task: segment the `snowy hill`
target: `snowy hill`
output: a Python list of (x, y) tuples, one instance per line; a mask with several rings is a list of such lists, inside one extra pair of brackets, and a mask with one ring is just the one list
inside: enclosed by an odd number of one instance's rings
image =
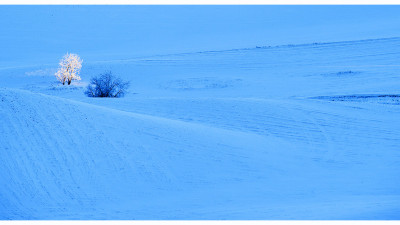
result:
[[(399, 6), (106, 6), (0, 6), (0, 48), (4, 54), (0, 55), (0, 219), (57, 219), (325, 219), (400, 219), (400, 76), (399, 69), (400, 51)], [(124, 98), (89, 98), (83, 94), (90, 77), (109, 70), (132, 84)], [(65, 52), (76, 53), (83, 59), (82, 80), (69, 86), (61, 86), (54, 77), (60, 59)]]
[[(399, 37), (356, 41), (281, 46), (165, 55), (125, 60), (95, 61), (84, 63), (81, 82), (67, 88), (57, 84), (53, 75), (56, 65), (44, 65), (2, 68), (0, 72), (2, 79), (0, 91), (0, 150), (0, 219), (399, 219), (400, 211), (399, 153), (400, 134), (398, 88), (400, 84), (398, 61), (400, 54)], [(84, 97), (83, 89), (90, 76), (108, 69), (132, 82), (131, 92), (123, 99), (97, 99)]]
[[(245, 178), (253, 182), (257, 181), (251, 174), (268, 177), (276, 177), (276, 172), (271, 169), (270, 174), (264, 174), (267, 168), (277, 164), (278, 158), (280, 162), (292, 161), (281, 157), (283, 151), (279, 150), (283, 145), (276, 139), (161, 118), (120, 111), (59, 98), (4, 88), (1, 92), (2, 108), (1, 112), (3, 137), (1, 143), (2, 196), (2, 206), (1, 210), (3, 218), (56, 218), (67, 216), (67, 218), (89, 218), (106, 213), (107, 216), (127, 219), (147, 216), (131, 212), (118, 215), (108, 210), (121, 207), (121, 203), (138, 207), (144, 202), (155, 202), (162, 201), (172, 193), (210, 186), (214, 188), (222, 181), (226, 184)], [(259, 144), (272, 149), (266, 151), (258, 148)], [(268, 163), (264, 162), (274, 159)]]

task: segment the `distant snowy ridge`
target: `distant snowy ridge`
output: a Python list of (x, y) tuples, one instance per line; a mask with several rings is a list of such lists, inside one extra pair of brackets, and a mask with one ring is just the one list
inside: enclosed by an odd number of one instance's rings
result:
[[(101, 60), (91, 61), (87, 63), (93, 64), (110, 63), (139, 61), (146, 60), (154, 60), (160, 57), (165, 58), (176, 56), (182, 56), (198, 54), (219, 53), (226, 53), (240, 51), (245, 51), (259, 49), (269, 49), (284, 48), (307, 47), (314, 47), (318, 46), (335, 47), (336, 44), (338, 47), (347, 45), (351, 45), (366, 44), (376, 42), (383, 42), (388, 41), (388, 43), (395, 41), (400, 41), (400, 37), (382, 37), (384, 38), (364, 39), (351, 40), (328, 42), (317, 42), (298, 44), (290, 44), (268, 45), (258, 45), (253, 47), (239, 48), (220, 50), (208, 50), (200, 51), (186, 52), (167, 54), (157, 54), (145, 56), (138, 56), (131, 58), (125, 58), (109, 60)], [(168, 60), (167, 58), (162, 61)], [(157, 60), (162, 60), (161, 58)]]

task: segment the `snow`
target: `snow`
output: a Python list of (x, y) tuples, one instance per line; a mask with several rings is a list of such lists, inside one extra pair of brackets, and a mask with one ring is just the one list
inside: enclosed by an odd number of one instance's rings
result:
[[(1, 24), (8, 36), (0, 36), (1, 45), (8, 54), (0, 57), (0, 219), (186, 219), (385, 219), (400, 219), (400, 165), (399, 75), (400, 39), (393, 28), (399, 20), (396, 6), (300, 7), (290, 6), (236, 6), (224, 11), (222, 6), (139, 6), (134, 7), (100, 6), (0, 6), (0, 17), (10, 18)], [(124, 98), (87, 98), (83, 92), (91, 77), (108, 70), (132, 83), (128, 93)], [(59, 58), (69, 46), (80, 42), (75, 51), (83, 58), (81, 81), (73, 81), (71, 86), (61, 86), (54, 76)], [(309, 31), (306, 38), (297, 35), (299, 44), (293, 44), (292, 40), (277, 33), (267, 42), (250, 38), (267, 31), (256, 18), (281, 22), (270, 28), (287, 32), (303, 27)], [(235, 37), (223, 44), (217, 37), (226, 35), (215, 31), (224, 25), (234, 24), (242, 18), (248, 18), (237, 25), (243, 28), (251, 24), (248, 34)], [(58, 27), (64, 17), (75, 18), (69, 26), (82, 22), (73, 32), (84, 32), (74, 40), (66, 35), (64, 43), (57, 45), (57, 39), (63, 36)], [(203, 37), (188, 37), (170, 42), (169, 46), (161, 47), (179, 35), (186, 23), (197, 21), (193, 29), (209, 24), (216, 18), (220, 18), (216, 24), (198, 31)], [(135, 30), (124, 33), (123, 29), (135, 23), (140, 31), (153, 29), (153, 38), (133, 42), (142, 44), (123, 48)], [(12, 38), (18, 37), (12, 45), (29, 44), (26, 54), (21, 55), (23, 48), (4, 47)], [(104, 25), (104, 29), (87, 28), (92, 26), (105, 10), (107, 15), (96, 24), (113, 19)], [(295, 24), (281, 19), (301, 17), (311, 11), (317, 12)], [(337, 33), (318, 34), (315, 29), (329, 21), (326, 26)], [(24, 21), (34, 17), (33, 26), (22, 29)], [(359, 25), (359, 32), (344, 34), (354, 25)], [(373, 24), (362, 23), (357, 20), (370, 16)], [(306, 25), (315, 18), (325, 18), (319, 23)], [(227, 26), (227, 34), (239, 32)], [(39, 28), (39, 33), (29, 34), (30, 29)], [(13, 18), (23, 12), (28, 14), (20, 19)], [(98, 36), (89, 47), (86, 41)], [(167, 19), (164, 25), (157, 25), (160, 19)], [(94, 17), (86, 20), (83, 11)], [(339, 10), (344, 17), (334, 19)], [(30, 35), (24, 37), (18, 36), (20, 31)], [(264, 17), (266, 10), (275, 13)], [(44, 48), (44, 52), (37, 52), (35, 48)], [(235, 14), (243, 8), (243, 15)], [(15, 26), (3, 25), (11, 21)], [(359, 11), (372, 13), (365, 16)], [(164, 37), (166, 42), (156, 42)], [(117, 26), (110, 28), (118, 20)], [(192, 44), (201, 39), (198, 45)]]
[(0, 25), (1, 29), (0, 48), (5, 54), (0, 54), (0, 67), (32, 65), (43, 63), (55, 64), (67, 52), (79, 54), (85, 62), (96, 60), (112, 60), (143, 56), (210, 50), (220, 50), (251, 47), (258, 45), (300, 44), (318, 41), (326, 42), (400, 36), (398, 25), (400, 18), (398, 5), (330, 6), (291, 6), (277, 5), (273, 6), (251, 5), (214, 6), (178, 5), (162, 6), (158, 5), (114, 6), (107, 5), (89, 6), (82, 5), (56, 6), (10, 6), (0, 6)]

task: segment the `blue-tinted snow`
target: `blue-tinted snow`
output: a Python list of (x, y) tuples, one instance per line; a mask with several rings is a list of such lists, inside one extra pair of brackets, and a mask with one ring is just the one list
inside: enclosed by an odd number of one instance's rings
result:
[[(400, 151), (399, 92), (400, 84), (399, 61), (400, 57), (399, 6), (0, 6), (0, 46), (2, 50), (0, 67), (0, 219), (400, 219)], [(127, 97), (117, 99), (98, 99), (85, 97), (83, 91), (90, 77), (109, 70), (132, 83)], [(79, 54), (83, 57), (82, 80), (68, 87), (58, 84), (54, 76), (59, 58), (67, 51)]]
[(84, 59), (89, 60), (95, 59), (99, 60), (158, 54), (187, 52), (205, 50), (219, 50), (267, 45), (310, 43), (320, 41), (337, 41), (400, 36), (398, 25), (400, 21), (399, 6), (0, 6), (0, 25), (1, 29), (0, 46), (2, 53), (0, 57), (1, 67), (20, 62), (27, 64), (44, 63), (55, 63), (59, 57), (67, 51), (79, 53)]

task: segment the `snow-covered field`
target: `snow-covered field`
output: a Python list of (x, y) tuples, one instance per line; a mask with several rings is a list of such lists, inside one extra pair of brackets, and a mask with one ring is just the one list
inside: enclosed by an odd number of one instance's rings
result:
[[(49, 63), (2, 65), (0, 71), (0, 219), (251, 219), (400, 219), (400, 37), (390, 37), (292, 45), (276, 45), (213, 51), (196, 51), (185, 53), (83, 61), (82, 80), (68, 87), (58, 84), (54, 76), (58, 64)], [(83, 93), (90, 77), (109, 70), (132, 83), (128, 93), (123, 99), (88, 98)]]

